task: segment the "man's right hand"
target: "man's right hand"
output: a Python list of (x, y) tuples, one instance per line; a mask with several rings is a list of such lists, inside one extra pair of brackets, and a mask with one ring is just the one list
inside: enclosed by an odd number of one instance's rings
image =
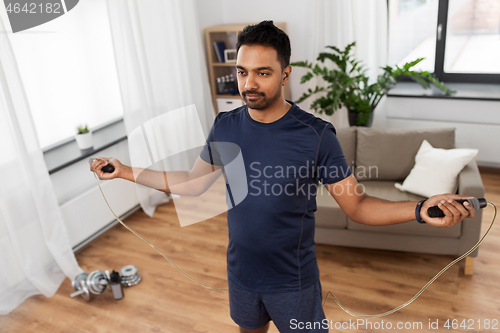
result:
[[(110, 158), (96, 157), (90, 164), (90, 171), (95, 172), (99, 179), (104, 180), (108, 180), (118, 178), (124, 166), (120, 161), (114, 158)], [(113, 173), (107, 173), (102, 171), (102, 168), (110, 163), (115, 169)]]

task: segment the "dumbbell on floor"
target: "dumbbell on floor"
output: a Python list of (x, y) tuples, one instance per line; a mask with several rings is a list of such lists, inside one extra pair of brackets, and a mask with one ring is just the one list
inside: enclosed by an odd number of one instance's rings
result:
[[(82, 272), (76, 276), (72, 282), (72, 286), (76, 291), (70, 294), (71, 297), (82, 296), (87, 301), (91, 301), (91, 294), (96, 294), (94, 295), (102, 294), (107, 287), (113, 294), (116, 300), (123, 298), (123, 293), (119, 298), (120, 293), (117, 293), (116, 288), (114, 293), (111, 287), (111, 275), (108, 269), (103, 271), (95, 270), (89, 274), (86, 272)], [(118, 284), (121, 287), (128, 287), (136, 285), (140, 282), (142, 278), (138, 271), (137, 267), (133, 265), (128, 265), (121, 268), (119, 275)], [(116, 274), (119, 273), (112, 271)]]

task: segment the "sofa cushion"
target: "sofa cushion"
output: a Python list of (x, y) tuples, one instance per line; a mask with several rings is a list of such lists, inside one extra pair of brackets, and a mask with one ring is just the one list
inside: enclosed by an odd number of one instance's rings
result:
[(337, 133), (336, 134), (342, 149), (347, 162), (352, 171), (354, 172), (356, 153), (356, 127), (348, 127), (346, 128), (340, 128), (336, 129)]
[(317, 203), (317, 210), (315, 214), (316, 227), (322, 227), (338, 229), (346, 229), (347, 225), (347, 216), (343, 212), (340, 207), (328, 191), (324, 186), (320, 185), (316, 199)]
[(356, 164), (355, 175), (358, 180), (385, 180), (402, 181), (408, 176), (415, 163), (415, 157), (424, 139), (428, 141), (433, 147), (448, 149), (455, 148), (455, 131), (453, 128), (443, 129), (411, 129), (389, 128), (364, 128), (358, 127), (357, 131), (356, 154)]
[(409, 192), (426, 197), (430, 197), (437, 194), (450, 193), (455, 193), (457, 189), (457, 177), (461, 171), (478, 153), (478, 149), (459, 148), (451, 149), (447, 150), (439, 148), (434, 148), (425, 140), (424, 140), (415, 158), (415, 165), (408, 176), (401, 185), (397, 183), (395, 185), (399, 190)]
[[(348, 220), (346, 229), (360, 231), (367, 231), (377, 233), (408, 234), (412, 235), (433, 236), (453, 238), (459, 238), (461, 234), (462, 222), (451, 228), (440, 228), (425, 224), (419, 224), (416, 220), (389, 226), (370, 226), (356, 223), (349, 219)], [(422, 197), (409, 193), (400, 191), (394, 187), (395, 182), (389, 181), (364, 181), (359, 183), (364, 186), (365, 190), (368, 195), (392, 201), (418, 201), (423, 199)]]

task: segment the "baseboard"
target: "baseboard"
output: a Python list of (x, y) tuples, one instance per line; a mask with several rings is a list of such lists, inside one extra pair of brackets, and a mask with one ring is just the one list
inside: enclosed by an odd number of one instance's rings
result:
[(494, 166), (490, 166), (494, 164), (493, 163), (489, 163), (490, 165), (479, 164), (478, 162), (478, 168), (481, 174), (482, 173), (491, 173), (500, 174), (500, 165)]

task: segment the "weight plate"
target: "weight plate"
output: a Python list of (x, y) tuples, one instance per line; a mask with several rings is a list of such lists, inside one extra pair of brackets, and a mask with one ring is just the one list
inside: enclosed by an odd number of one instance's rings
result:
[(134, 265), (126, 265), (120, 269), (120, 275), (122, 278), (123, 280), (123, 277), (131, 277), (137, 274), (138, 270), (138, 268)]

